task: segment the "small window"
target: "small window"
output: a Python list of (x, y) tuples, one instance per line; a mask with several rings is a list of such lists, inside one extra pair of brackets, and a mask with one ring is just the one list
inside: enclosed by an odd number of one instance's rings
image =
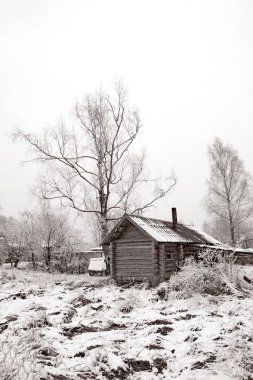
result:
[(168, 260), (172, 260), (172, 254), (170, 253), (166, 253), (166, 259)]

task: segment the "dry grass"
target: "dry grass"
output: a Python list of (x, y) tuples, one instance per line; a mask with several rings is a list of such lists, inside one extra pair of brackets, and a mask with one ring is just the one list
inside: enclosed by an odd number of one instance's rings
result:
[(11, 264), (6, 264), (0, 268), (0, 281), (5, 278), (8, 280), (14, 280), (17, 282), (29, 283), (54, 284), (60, 282), (64, 282), (68, 281), (77, 283), (81, 281), (86, 282), (90, 284), (94, 284), (99, 283), (104, 280), (103, 277), (91, 277), (87, 274), (68, 274), (54, 273), (50, 273), (43, 271), (36, 271), (30, 270), (25, 267), (20, 266), (20, 268), (14, 268), (9, 265)]
[[(194, 379), (204, 379), (249, 380), (252, 371), (253, 349), (252, 333), (253, 301), (250, 297), (228, 290), (227, 286), (219, 295), (210, 294), (210, 285), (205, 285), (203, 290), (203, 274), (196, 274), (200, 267), (187, 268), (184, 279), (189, 281), (187, 298), (180, 272), (172, 278), (174, 288), (181, 284), (181, 288), (168, 293), (171, 284), (162, 284), (156, 289), (146, 289), (142, 286), (135, 286), (128, 288), (118, 287), (105, 278), (91, 278), (85, 275), (65, 275), (6, 268), (0, 268), (0, 379), (7, 380), (97, 379), (106, 380), (120, 379), (131, 380), (177, 379), (181, 380)], [(252, 279), (253, 268), (237, 267), (235, 271), (222, 271), (235, 287), (245, 272)], [(217, 286), (215, 276), (213, 285)], [(205, 277), (209, 273), (205, 270)]]

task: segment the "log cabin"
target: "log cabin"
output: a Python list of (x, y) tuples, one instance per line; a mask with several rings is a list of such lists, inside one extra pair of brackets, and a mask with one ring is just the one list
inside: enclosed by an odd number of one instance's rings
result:
[(196, 254), (201, 250), (200, 246), (204, 245), (213, 246), (222, 244), (219, 241), (194, 227), (177, 222), (177, 215), (176, 208), (172, 208), (172, 222), (134, 215), (129, 215), (125, 214), (112, 230), (108, 234), (101, 243), (105, 251), (110, 251), (110, 262), (111, 278), (118, 283), (122, 283), (130, 281), (148, 281), (155, 285), (168, 279), (173, 272), (177, 271), (179, 263), (187, 256)]

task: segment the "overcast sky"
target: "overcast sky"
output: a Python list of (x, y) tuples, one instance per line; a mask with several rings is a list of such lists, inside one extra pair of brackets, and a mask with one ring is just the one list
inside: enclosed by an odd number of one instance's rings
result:
[(27, 157), (25, 147), (12, 143), (8, 136), (15, 127), (36, 133), (44, 127), (56, 124), (58, 117), (70, 112), (74, 103), (83, 93), (95, 91), (100, 87), (108, 88), (116, 78), (122, 78), (128, 87), (130, 100), (140, 110), (143, 126), (141, 139), (148, 151), (150, 171), (156, 175), (174, 170), (178, 178), (178, 183), (174, 191), (151, 214), (155, 217), (170, 217), (170, 207), (177, 206), (178, 218), (201, 226), (205, 216), (201, 203), (206, 190), (205, 182), (208, 177), (207, 145), (217, 135), (224, 141), (232, 143), (238, 150), (248, 170), (252, 172), (253, 152), (252, 128), (253, 116), (253, 2), (240, 0), (182, 1), (114, 0), (0, 0), (0, 203), (4, 214), (15, 215), (30, 204), (29, 192), (35, 177), (36, 168), (32, 166), (21, 167), (19, 162)]

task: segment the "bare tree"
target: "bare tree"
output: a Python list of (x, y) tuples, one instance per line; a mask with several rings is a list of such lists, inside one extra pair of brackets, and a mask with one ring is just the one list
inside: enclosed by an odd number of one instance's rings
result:
[(33, 269), (36, 269), (37, 267), (38, 254), (40, 250), (40, 245), (37, 232), (38, 228), (38, 225), (36, 217), (33, 211), (29, 210), (24, 210), (21, 214), (24, 226), (24, 240), (26, 249), (27, 257), (27, 261), (32, 262)]
[(25, 238), (26, 228), (26, 223), (21, 214), (19, 218), (1, 216), (0, 225), (1, 223), (1, 233), (3, 237), (4, 241), (5, 251), (5, 255), (11, 264), (11, 266), (17, 267), (21, 258), (22, 258), (25, 252), (26, 248), (26, 242)]
[[(82, 103), (77, 103), (75, 107), (75, 124), (69, 128), (62, 122), (54, 129), (46, 130), (42, 136), (34, 136), (19, 129), (13, 136), (21, 139), (29, 144), (33, 154), (32, 160), (38, 161), (47, 165), (46, 175), (41, 176), (37, 190), (41, 198), (48, 199), (57, 199), (61, 201), (62, 205), (70, 207), (81, 213), (94, 214), (98, 219), (102, 238), (107, 234), (110, 221), (116, 220), (125, 212), (140, 212), (152, 206), (155, 201), (165, 196), (176, 183), (174, 176), (167, 178), (165, 182), (158, 178), (150, 179), (145, 169), (145, 154), (129, 153), (141, 128), (139, 113), (129, 107), (127, 98), (126, 89), (121, 83), (117, 83), (112, 93), (100, 92), (94, 95), (86, 95)], [(155, 192), (146, 197), (142, 194), (141, 200), (137, 198), (137, 194), (144, 185), (150, 184), (155, 188)]]
[(61, 213), (57, 213), (53, 211), (48, 202), (44, 203), (44, 202), (40, 204), (40, 209), (36, 212), (34, 212), (34, 216), (35, 222), (34, 230), (37, 242), (38, 251), (42, 252), (44, 259), (45, 264), (47, 269), (50, 270), (52, 261), (54, 257), (55, 252), (65, 247), (69, 246), (71, 240), (72, 234), (72, 229), (70, 225), (69, 221), (66, 215)]
[(243, 161), (239, 158), (238, 153), (231, 145), (226, 145), (217, 137), (208, 149), (210, 164), (210, 178), (208, 181), (208, 193), (206, 199), (206, 205), (207, 209), (215, 218), (215, 223), (216, 227), (222, 222), (224, 226), (224, 231), (229, 230), (230, 242), (235, 245), (242, 226), (253, 214), (252, 180), (250, 175), (245, 169)]

